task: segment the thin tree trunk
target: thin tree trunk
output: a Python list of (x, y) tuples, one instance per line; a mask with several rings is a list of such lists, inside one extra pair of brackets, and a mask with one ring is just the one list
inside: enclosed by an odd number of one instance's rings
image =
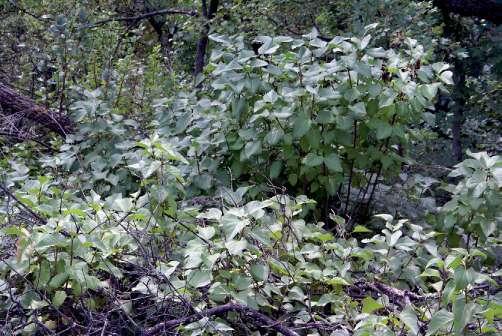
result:
[(172, 72), (173, 62), (173, 50), (172, 46), (173, 38), (173, 34), (167, 30), (160, 28), (157, 32), (159, 40), (161, 46), (161, 50), (164, 61), (164, 63), (166, 67), (168, 72)]
[(459, 107), (458, 109), (456, 109), (453, 117), (452, 126), (452, 136), (453, 138), (452, 143), (452, 147), (453, 157), (457, 163), (458, 162), (462, 161), (463, 157), (463, 152), (461, 138), (461, 132), (463, 121), (463, 115), (462, 111)]
[(208, 36), (210, 28), (210, 24), (209, 21), (213, 18), (217, 11), (219, 4), (219, 0), (210, 0), (209, 9), (207, 6), (206, 0), (202, 0), (202, 15), (206, 21), (202, 29), (200, 37), (197, 46), (194, 68), (194, 77), (201, 73), (205, 64), (205, 60), (208, 42)]
[[(463, 157), (462, 134), (462, 129), (464, 121), (464, 112), (467, 92), (466, 83), (466, 76), (464, 63), (461, 59), (455, 58), (451, 61), (454, 65), (454, 86), (452, 94), (455, 104), (453, 107), (453, 117), (451, 126), (452, 136), (452, 157), (455, 163), (462, 161)], [(444, 32), (445, 37), (452, 39), (454, 41), (462, 41), (461, 29), (458, 23), (450, 17), (450, 13), (447, 8), (441, 7), (442, 14), (445, 27)]]
[(464, 122), (464, 115), (463, 111), (465, 107), (465, 75), (463, 67), (460, 60), (455, 61), (455, 90), (457, 94), (455, 98), (456, 104), (454, 107), (452, 123), (451, 129), (452, 131), (452, 148), (453, 158), (458, 162), (463, 160), (462, 131), (462, 129)]
[[(157, 35), (159, 42), (161, 46), (161, 50), (164, 62), (168, 72), (172, 72), (172, 66), (173, 62), (172, 57), (172, 49), (173, 35), (170, 31), (168, 26), (165, 21), (156, 19), (156, 15), (147, 17), (148, 21), (155, 31)], [(136, 0), (134, 4), (134, 11), (139, 12), (143, 14), (152, 10), (149, 8), (147, 3), (143, 0)]]

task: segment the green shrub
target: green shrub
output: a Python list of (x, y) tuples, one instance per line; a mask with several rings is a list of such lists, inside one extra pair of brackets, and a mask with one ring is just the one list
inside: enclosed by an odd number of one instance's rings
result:
[[(257, 50), (249, 49), (241, 37), (210, 36), (217, 44), (211, 55), (211, 62), (207, 69), (207, 90), (202, 91), (200, 99), (187, 95), (174, 101), (164, 120), (172, 122), (171, 134), (187, 133), (192, 136), (189, 157), (198, 163), (199, 170), (191, 174), (205, 174), (205, 185), (194, 175), (195, 184), (205, 191), (211, 187), (209, 179), (226, 175), (225, 167), (230, 167), (232, 179), (252, 181), (261, 189), (270, 181), (294, 193), (308, 194), (325, 207), (325, 200), (329, 201), (326, 206), (349, 218), (359, 203), (370, 203), (380, 176), (394, 176), (406, 160), (403, 150), (419, 133), (412, 127), (424, 119), (424, 109), (431, 105), (443, 83), (451, 84), (452, 73), (444, 63), (428, 64), (422, 48), (415, 40), (407, 39), (402, 50), (370, 48), (372, 26), (368, 26), (362, 39), (338, 37), (329, 42), (319, 39), (315, 30), (302, 38), (258, 36), (254, 42)], [(426, 119), (432, 116), (427, 112)]]

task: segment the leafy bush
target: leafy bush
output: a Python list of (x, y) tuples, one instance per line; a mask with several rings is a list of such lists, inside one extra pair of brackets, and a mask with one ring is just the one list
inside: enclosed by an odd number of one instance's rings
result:
[[(11, 181), (21, 186), (14, 197), (27, 208), (3, 215), (5, 226), (3, 240), (10, 236), (16, 239), (17, 253), (2, 262), (2, 310), (23, 312), (6, 325), (6, 329), (29, 335), (37, 330), (63, 330), (69, 327), (84, 331), (84, 325), (98, 330), (110, 328), (123, 334), (138, 332), (153, 335), (174, 328), (185, 335), (246, 333), (267, 334), (260, 323), (266, 321), (276, 331), (288, 335), (329, 331), (343, 335), (393, 335), (403, 331), (411, 335), (496, 333), (501, 313), (500, 296), (491, 294), (501, 271), (493, 272), (488, 249), (469, 245), (468, 239), (461, 247), (452, 249), (443, 244), (449, 232), (434, 231), (388, 215), (377, 215), (383, 222), (380, 233), (373, 236), (368, 228), (358, 225), (347, 235), (359, 238), (341, 238), (326, 229), (325, 223), (308, 221), (302, 213), (316, 203), (304, 196), (294, 198), (281, 194), (265, 200), (244, 201), (249, 188), (229, 189), (219, 201), (220, 206), (199, 208), (182, 204), (183, 180), (176, 166), (186, 164), (185, 159), (171, 149), (166, 139), (153, 136), (129, 146), (120, 146), (127, 154), (129, 164), (119, 166), (138, 178), (137, 191), (125, 196), (113, 194), (103, 199), (92, 190), (73, 191), (60, 189), (63, 182), (53, 177), (41, 177), (20, 183), (29, 171), (19, 167), (9, 175)], [(482, 153), (462, 163), (454, 173), (466, 175), (458, 184), (451, 204), (458, 204), (466, 194), (470, 197), (499, 192), (499, 159)], [(456, 208), (448, 204), (440, 210), (448, 218), (453, 217), (457, 228), (470, 232)], [(25, 227), (12, 220), (26, 215), (27, 209), (41, 215), (31, 227)], [(105, 325), (89, 321), (77, 322), (87, 311), (105, 318)], [(489, 220), (498, 214), (487, 206), (477, 208), (478, 215)], [(487, 189), (473, 195), (479, 177), (482, 172)], [(159, 322), (154, 315), (159, 311), (169, 312), (171, 318)], [(497, 230), (485, 235), (495, 244), (499, 234)], [(247, 323), (240, 323), (240, 316), (246, 316)], [(81, 174), (82, 181), (87, 181), (87, 174)], [(92, 171), (93, 165), (81, 167)], [(122, 321), (119, 328), (113, 321)]]
[[(420, 134), (415, 122), (432, 117), (424, 112), (443, 85), (452, 82), (447, 64), (428, 64), (419, 45), (409, 38), (403, 51), (368, 48), (370, 26), (363, 39), (339, 37), (324, 43), (314, 32), (301, 39), (259, 36), (257, 51), (247, 49), (241, 37), (212, 36), (222, 46), (213, 52), (203, 90), (155, 100), (148, 99), (147, 113), (137, 117), (126, 110), (129, 97), (120, 104), (120, 85), (104, 90), (85, 91), (72, 108), (79, 127), (56, 152), (31, 160), (28, 168), (17, 160), (3, 159), (1, 233), (3, 247), (0, 268), (0, 311), (6, 334), (97, 334), (265, 335), (275, 333), (286, 335), (495, 335), (501, 327), (502, 299), (498, 291), (501, 275), (496, 258), (500, 244), (501, 192), (501, 157), (478, 153), (457, 166), (450, 176), (461, 180), (450, 188), (452, 199), (431, 217), (431, 225), (421, 225), (386, 214), (377, 215), (373, 226), (355, 219), (359, 204), (371, 201), (380, 176), (397, 174), (406, 158), (399, 150)], [(29, 157), (24, 145), (9, 148), (10, 157)], [(145, 80), (154, 88), (158, 79), (152, 69)], [(116, 78), (126, 77), (128, 66), (126, 59)], [(280, 186), (271, 192), (265, 188), (268, 180)], [(150, 64), (156, 67), (155, 49)], [(433, 182), (422, 181), (426, 188)]]
[(471, 238), (475, 239), (475, 246), (479, 247), (478, 243), (488, 244), (488, 240), (498, 239), (502, 216), (502, 158), (498, 156), (490, 156), (485, 152), (475, 153), (467, 152), (471, 158), (458, 164), (448, 176), (462, 178), (458, 184), (450, 186), (448, 189), (454, 197), (442, 207), (443, 217), (440, 227), (444, 232), (451, 231), (450, 240), (454, 241), (458, 240), (460, 234), (467, 234), (467, 247), (471, 246)]
[[(172, 121), (175, 133), (187, 132), (193, 136), (190, 157), (199, 163), (197, 174), (206, 173), (205, 184), (194, 177), (200, 188), (207, 189), (212, 186), (207, 183), (212, 175), (220, 176), (222, 167), (229, 166), (233, 179), (251, 180), (262, 187), (270, 180), (286, 186), (290, 192), (308, 194), (323, 204), (328, 201), (325, 211), (332, 209), (348, 218), (355, 215), (356, 204), (370, 202), (380, 177), (396, 175), (405, 159), (403, 148), (420, 133), (413, 129), (417, 122), (422, 120), (425, 107), (430, 106), (443, 83), (451, 84), (451, 72), (446, 64), (438, 63), (428, 65), (422, 48), (415, 40), (406, 39), (403, 51), (369, 48), (373, 26), (366, 27), (366, 34), (361, 38), (336, 37), (328, 43), (319, 39), (315, 30), (302, 38), (258, 36), (254, 42), (255, 50), (248, 49), (242, 37), (210, 36), (219, 45), (212, 53), (208, 72), (209, 87), (198, 100), (186, 96), (174, 102), (171, 113), (163, 119)], [(358, 195), (349, 195), (354, 188)]]

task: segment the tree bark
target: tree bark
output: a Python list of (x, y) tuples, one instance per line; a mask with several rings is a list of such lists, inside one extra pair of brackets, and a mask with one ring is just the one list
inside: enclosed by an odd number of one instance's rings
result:
[(454, 70), (455, 94), (454, 98), (456, 103), (453, 109), (453, 116), (451, 129), (452, 133), (452, 148), (453, 158), (458, 162), (463, 161), (462, 129), (465, 121), (464, 112), (467, 93), (465, 68), (462, 60), (455, 59), (454, 64)]
[(173, 35), (168, 24), (166, 24), (166, 20), (159, 16), (163, 15), (180, 14), (192, 16), (198, 16), (195, 11), (183, 9), (164, 9), (158, 10), (152, 9), (148, 3), (143, 0), (135, 0), (133, 9), (133, 11), (143, 13), (137, 16), (121, 18), (129, 20), (132, 19), (139, 21), (142, 19), (148, 19), (148, 21), (155, 31), (159, 41), (164, 62), (168, 72), (172, 71), (173, 57)]
[(169, 73), (172, 71), (172, 50), (173, 34), (165, 27), (165, 23), (156, 21), (152, 16), (149, 20), (150, 23), (156, 32), (161, 46), (161, 50), (165, 65)]
[(206, 0), (202, 0), (202, 15), (206, 21), (203, 27), (197, 46), (194, 68), (194, 77), (201, 73), (203, 69), (205, 63), (205, 59), (208, 41), (208, 36), (210, 28), (210, 24), (209, 21), (213, 18), (216, 13), (218, 9), (219, 4), (219, 0), (210, 0), (209, 8), (207, 8)]
[[(454, 87), (452, 93), (452, 97), (456, 103), (453, 107), (453, 116), (451, 125), (452, 141), (451, 145), (452, 151), (452, 157), (455, 163), (462, 161), (463, 157), (462, 134), (462, 130), (465, 119), (464, 116), (464, 111), (466, 103), (467, 92), (466, 83), (466, 68), (463, 60), (458, 58), (453, 58), (452, 62), (454, 66)], [(459, 23), (450, 16), (447, 8), (442, 7), (441, 10), (445, 27), (444, 30), (444, 36), (458, 42), (462, 41), (461, 27)]]
[(498, 0), (433, 0), (434, 4), (442, 10), (451, 13), (457, 14), (461, 16), (472, 17), (476, 17), (488, 20), (496, 24), (502, 24), (502, 1)]
[(19, 93), (7, 85), (0, 82), (0, 106), (3, 114), (5, 115), (18, 114), (20, 119), (25, 118), (51, 130), (64, 137), (66, 134), (71, 133), (72, 123), (69, 117), (63, 114), (58, 113), (36, 103), (31, 99)]

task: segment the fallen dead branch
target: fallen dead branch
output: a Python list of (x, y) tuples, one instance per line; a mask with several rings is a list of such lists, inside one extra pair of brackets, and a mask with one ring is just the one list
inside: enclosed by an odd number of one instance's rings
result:
[(253, 321), (256, 326), (273, 330), (282, 334), (285, 336), (299, 336), (299, 334), (291, 329), (285, 326), (279, 321), (273, 319), (256, 310), (237, 303), (229, 303), (216, 307), (207, 309), (201, 312), (181, 318), (167, 321), (158, 324), (146, 330), (144, 334), (146, 336), (152, 336), (157, 335), (165, 331), (179, 326), (197, 321), (205, 317), (208, 317), (216, 315), (221, 315), (233, 311), (245, 315)]
[[(207, 309), (181, 318), (166, 321), (158, 324), (145, 330), (144, 335), (149, 336), (157, 335), (180, 326), (195, 322), (205, 317), (218, 316), (230, 312), (235, 312), (245, 315), (252, 321), (256, 327), (271, 329), (286, 336), (298, 336), (299, 334), (293, 330), (306, 329), (335, 330), (342, 328), (339, 324), (333, 323), (333, 324), (317, 322), (309, 323), (300, 326), (296, 328), (286, 326), (283, 322), (275, 320), (264, 314), (256, 310), (237, 303), (228, 303), (223, 305)], [(438, 294), (430, 294), (422, 295), (414, 292), (393, 287), (380, 282), (359, 282), (347, 288), (347, 294), (353, 298), (357, 299), (361, 299), (369, 295), (376, 296), (384, 295), (388, 296), (390, 300), (402, 308), (412, 303), (426, 302), (427, 300), (438, 299)], [(482, 284), (472, 289), (473, 292), (487, 289), (487, 284)]]
[[(17, 120), (27, 119), (64, 137), (72, 131), (72, 123), (70, 119), (67, 115), (61, 114), (38, 104), (28, 97), (21, 94), (9, 86), (0, 82), (0, 112), (5, 116), (16, 115)], [(20, 130), (12, 129), (7, 133), (15, 135)]]

